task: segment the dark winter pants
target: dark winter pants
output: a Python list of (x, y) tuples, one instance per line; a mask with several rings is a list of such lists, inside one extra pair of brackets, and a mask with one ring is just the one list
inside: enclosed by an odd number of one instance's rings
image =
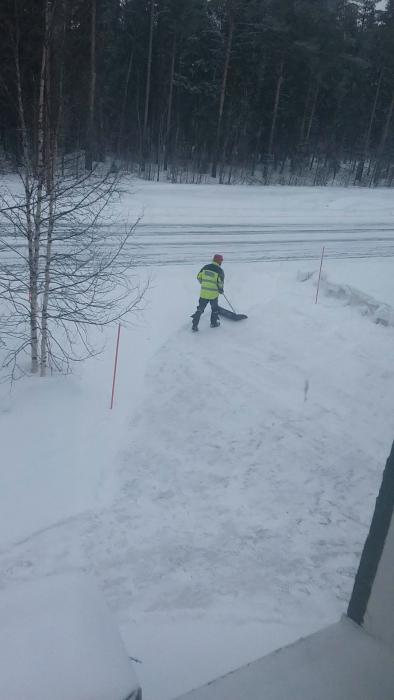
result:
[(196, 311), (192, 317), (193, 319), (193, 327), (197, 328), (201, 316), (204, 312), (206, 307), (209, 302), (211, 305), (211, 324), (216, 324), (218, 320), (219, 315), (218, 308), (218, 298), (210, 300), (202, 298), (200, 298), (198, 306)]

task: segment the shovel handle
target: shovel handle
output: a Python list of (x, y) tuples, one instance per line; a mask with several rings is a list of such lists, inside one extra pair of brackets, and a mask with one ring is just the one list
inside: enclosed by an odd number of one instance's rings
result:
[(230, 307), (233, 312), (234, 313), (236, 314), (237, 313), (230, 302), (226, 295), (225, 295), (223, 291), (223, 295)]

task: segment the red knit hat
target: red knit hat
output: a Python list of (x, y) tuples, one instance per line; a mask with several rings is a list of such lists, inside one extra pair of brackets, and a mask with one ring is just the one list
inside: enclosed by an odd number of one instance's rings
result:
[(213, 262), (214, 262), (220, 265), (223, 261), (223, 256), (220, 254), (215, 254), (213, 258)]

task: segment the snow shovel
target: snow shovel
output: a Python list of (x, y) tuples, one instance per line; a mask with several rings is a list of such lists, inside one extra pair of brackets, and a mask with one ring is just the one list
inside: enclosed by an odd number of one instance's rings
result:
[(236, 321), (237, 321), (249, 318), (244, 314), (238, 314), (233, 307), (229, 300), (223, 292), (223, 295), (231, 309), (231, 311), (228, 309), (218, 306), (218, 311), (220, 316)]

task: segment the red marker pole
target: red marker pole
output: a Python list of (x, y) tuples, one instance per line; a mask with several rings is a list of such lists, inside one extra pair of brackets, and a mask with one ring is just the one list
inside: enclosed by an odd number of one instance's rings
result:
[(117, 336), (116, 347), (115, 358), (113, 376), (112, 388), (111, 399), (110, 409), (112, 410), (113, 409), (114, 399), (115, 387), (117, 370), (118, 358), (119, 347), (120, 335), (121, 324), (119, 322), (118, 327)]
[(317, 289), (316, 294), (315, 304), (317, 304), (318, 300), (319, 291), (320, 285), (322, 268), (324, 255), (325, 248), (323, 245), (322, 252), (320, 266), (318, 281)]

